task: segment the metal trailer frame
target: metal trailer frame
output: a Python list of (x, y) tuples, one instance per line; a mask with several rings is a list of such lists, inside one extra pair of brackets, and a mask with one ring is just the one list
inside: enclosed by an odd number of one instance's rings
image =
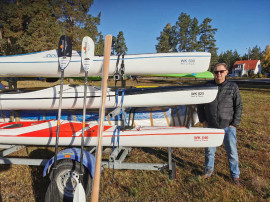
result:
[[(132, 149), (131, 147), (120, 147), (115, 149), (111, 152), (109, 156), (108, 161), (102, 161), (101, 164), (102, 168), (118, 169), (135, 170), (145, 170), (160, 171), (164, 169), (168, 168), (169, 172), (169, 179), (172, 180), (176, 178), (176, 164), (173, 160), (172, 155), (173, 148), (168, 148), (168, 163), (141, 163), (123, 162)], [(0, 153), (0, 164), (4, 164), (11, 165), (9, 164), (20, 165), (45, 166), (50, 159), (40, 159), (20, 158), (16, 158), (12, 157), (12, 158), (7, 157), (8, 155), (23, 149), (27, 146), (23, 145), (6, 145), (0, 144), (0, 149), (4, 149)], [(89, 147), (90, 150), (88, 152), (92, 154), (95, 151), (96, 147)]]

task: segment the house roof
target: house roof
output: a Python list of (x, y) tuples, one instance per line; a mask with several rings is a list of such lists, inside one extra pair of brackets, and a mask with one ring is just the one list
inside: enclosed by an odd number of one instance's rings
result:
[(234, 67), (232, 68), (236, 68), (238, 64), (245, 64), (244, 67), (245, 70), (249, 69), (250, 70), (255, 70), (257, 64), (259, 60), (240, 60), (242, 61), (237, 61), (234, 63)]

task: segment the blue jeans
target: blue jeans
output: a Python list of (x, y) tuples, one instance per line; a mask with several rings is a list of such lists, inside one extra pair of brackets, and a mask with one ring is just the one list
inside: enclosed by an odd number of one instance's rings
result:
[[(225, 130), (225, 134), (223, 143), (224, 143), (227, 155), (229, 161), (231, 177), (234, 178), (238, 178), (240, 174), (239, 165), (238, 155), (237, 151), (236, 142), (237, 144), (236, 133), (236, 128), (232, 127), (227, 127), (223, 130)], [(208, 147), (210, 148), (205, 148), (205, 174), (209, 176), (211, 176), (214, 169), (214, 163), (215, 157), (216, 147)]]

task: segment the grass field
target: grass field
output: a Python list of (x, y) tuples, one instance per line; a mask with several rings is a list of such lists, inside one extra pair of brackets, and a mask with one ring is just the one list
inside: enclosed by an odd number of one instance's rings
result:
[[(110, 183), (114, 174), (111, 169), (104, 169), (101, 176), (101, 180), (100, 201), (270, 201), (270, 119), (269, 101), (270, 101), (270, 85), (253, 85), (241, 84), (240, 87), (243, 105), (243, 112), (241, 124), (237, 130), (241, 177), (242, 186), (238, 187), (233, 184), (230, 178), (228, 162), (223, 145), (219, 147), (216, 153), (215, 172), (212, 178), (206, 180), (199, 177), (203, 173), (204, 165), (204, 149), (198, 148), (191, 149), (175, 148), (173, 153), (173, 157), (177, 167), (177, 179), (169, 181), (168, 170), (158, 171), (115, 170), (113, 183)], [(43, 167), (16, 165), (0, 165), (0, 201), (43, 201), (49, 180), (42, 177)], [(132, 162), (167, 163), (167, 148), (134, 148), (128, 157), (126, 162)], [(12, 157), (48, 158), (53, 156), (54, 148), (38, 147), (29, 147), (13, 154)], [(174, 85), (184, 81), (174, 80), (169, 80), (167, 84), (161, 81), (153, 81), (146, 80), (138, 82), (139, 85)], [(33, 87), (33, 84), (20, 83), (21, 87)], [(112, 81), (109, 85), (113, 85)]]

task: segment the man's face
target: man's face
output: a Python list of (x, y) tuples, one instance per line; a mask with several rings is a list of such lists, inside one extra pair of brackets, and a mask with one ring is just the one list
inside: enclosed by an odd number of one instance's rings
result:
[(220, 65), (216, 67), (214, 73), (214, 78), (217, 84), (220, 84), (224, 82), (226, 78), (226, 76), (228, 73), (228, 71), (226, 69), (224, 65)]

